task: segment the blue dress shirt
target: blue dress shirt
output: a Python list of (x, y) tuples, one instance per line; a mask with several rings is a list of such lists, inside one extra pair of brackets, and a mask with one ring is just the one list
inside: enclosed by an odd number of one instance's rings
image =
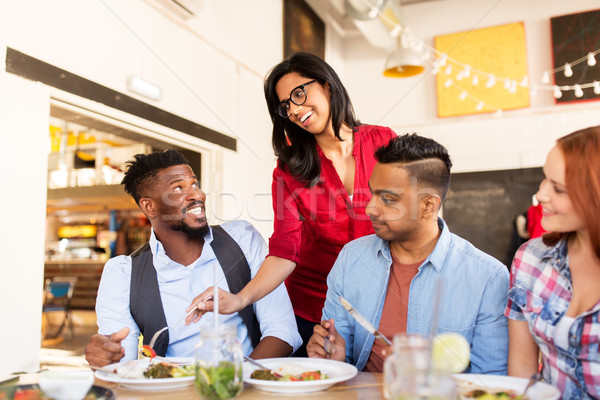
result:
[[(431, 323), (435, 297), (434, 293), (438, 279), (442, 279), (443, 287), (436, 333), (455, 332), (464, 336), (471, 345), (471, 363), (465, 372), (497, 374), (507, 374), (508, 339), (507, 320), (503, 314), (506, 306), (509, 281), (508, 269), (497, 260), (479, 250), (467, 241), (451, 233), (442, 219), (438, 219), (438, 225), (442, 231), (434, 250), (424, 261), (410, 284), (407, 323), (407, 332), (430, 336), (432, 328)], [(392, 261), (388, 242), (372, 234), (350, 242), (341, 251), (328, 277), (328, 290), (322, 319), (334, 318), (336, 329), (346, 340), (346, 361), (355, 365), (360, 371), (364, 368), (370, 355), (374, 340), (374, 336), (361, 327), (339, 303), (338, 296), (343, 296), (360, 313), (376, 327), (380, 322), (386, 294)]]
[[(157, 275), (160, 292), (166, 319), (169, 326), (178, 321), (186, 314), (186, 310), (196, 296), (215, 283), (215, 270), (217, 274), (218, 285), (221, 289), (229, 291), (226, 279), (210, 244), (213, 238), (211, 230), (206, 237), (201, 256), (192, 264), (185, 266), (171, 260), (152, 231), (149, 242)], [(125, 350), (125, 357), (120, 361), (125, 361), (137, 358), (138, 337), (141, 332), (130, 314), (129, 304), (131, 269), (131, 256), (119, 256), (109, 260), (105, 265), (98, 292), (96, 305), (97, 321), (100, 334), (112, 334), (128, 326), (130, 330), (129, 335), (121, 343)], [(283, 284), (253, 305), (255, 313), (260, 325), (261, 337), (271, 336), (279, 338), (286, 342), (296, 350), (302, 342), (298, 332), (291, 304), (286, 290)], [(223, 229), (239, 244), (251, 269), (251, 276), (254, 277), (267, 253), (267, 247), (265, 241), (252, 225), (244, 221), (236, 221), (222, 224)], [(199, 340), (200, 326), (214, 325), (214, 313), (206, 313), (198, 323), (187, 325), (182, 323), (169, 331), (169, 344), (166, 357), (194, 357), (194, 347)], [(240, 316), (236, 313), (229, 315), (219, 315), (219, 323), (237, 326), (239, 339), (247, 356), (253, 351), (246, 327)]]

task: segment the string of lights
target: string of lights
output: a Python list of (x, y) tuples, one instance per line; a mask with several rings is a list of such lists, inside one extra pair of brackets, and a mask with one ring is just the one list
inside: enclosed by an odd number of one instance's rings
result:
[[(600, 82), (595, 80), (591, 82), (581, 83), (570, 85), (550, 85), (550, 74), (563, 72), (565, 77), (573, 76), (573, 67), (586, 61), (588, 66), (592, 67), (597, 64), (596, 55), (600, 54), (600, 49), (589, 51), (585, 56), (543, 73), (541, 84), (530, 85), (529, 81), (527, 76), (519, 77), (508, 77), (496, 76), (492, 73), (475, 68), (471, 65), (453, 58), (447, 54), (436, 49), (412, 35), (410, 28), (399, 24), (367, 0), (362, 0), (364, 4), (370, 8), (368, 15), (371, 19), (380, 18), (384, 19), (387, 25), (391, 26), (390, 35), (394, 38), (400, 38), (400, 45), (405, 48), (409, 48), (422, 55), (424, 60), (435, 57), (431, 71), (436, 76), (442, 69), (449, 78), (444, 81), (444, 87), (448, 87), (463, 79), (470, 78), (472, 86), (477, 86), (481, 81), (485, 81), (485, 86), (490, 89), (500, 82), (509, 93), (516, 93), (518, 86), (529, 88), (531, 96), (535, 96), (538, 90), (552, 91), (555, 98), (562, 98), (563, 92), (572, 91), (577, 98), (584, 96), (583, 89), (592, 88), (596, 95), (600, 95)], [(458, 99), (463, 100), (467, 97), (474, 97), (463, 87)], [(476, 108), (479, 112), (487, 105), (481, 100), (477, 99)], [(455, 68), (460, 71), (451, 79), (451, 74)]]
[(459, 89), (460, 93), (457, 98), (461, 101), (465, 101), (469, 99), (475, 104), (475, 109), (478, 111), (482, 111), (486, 107), (491, 110), (495, 110), (495, 115), (498, 116), (502, 115), (502, 109), (494, 105), (489, 104), (477, 96), (476, 96), (462, 85), (451, 78), (449, 78), (444, 81), (444, 87), (448, 88), (452, 86), (456, 86)]

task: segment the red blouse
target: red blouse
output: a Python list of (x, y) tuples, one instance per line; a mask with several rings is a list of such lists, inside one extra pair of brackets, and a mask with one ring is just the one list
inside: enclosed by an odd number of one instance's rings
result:
[(369, 217), (365, 213), (365, 209), (371, 197), (368, 182), (375, 164), (374, 152), (397, 135), (389, 128), (362, 124), (354, 134), (354, 142), (353, 155), (356, 166), (353, 197), (350, 199), (332, 163), (317, 145), (317, 150), (321, 164), (320, 182), (308, 189), (288, 172), (286, 167), (279, 162), (273, 173), (272, 192), (274, 215), (274, 232), (269, 241), (269, 255), (285, 258), (298, 264), (285, 282), (295, 313), (302, 318), (315, 322), (320, 321), (327, 290), (326, 278), (343, 246), (351, 240), (374, 233)]
[(530, 239), (536, 238), (542, 236), (546, 232), (541, 224), (541, 220), (543, 216), (543, 209), (542, 205), (538, 203), (536, 206), (531, 205), (528, 209), (527, 218), (527, 230), (530, 235)]

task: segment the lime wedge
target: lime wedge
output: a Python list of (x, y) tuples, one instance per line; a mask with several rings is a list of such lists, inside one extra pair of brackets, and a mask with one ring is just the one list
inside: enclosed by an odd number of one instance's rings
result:
[(207, 385), (211, 385), (211, 380), (207, 372), (204, 368), (200, 367), (197, 367), (196, 372), (197, 372), (196, 377), (200, 384), (201, 383)]
[(447, 332), (436, 335), (433, 339), (432, 344), (432, 360), (434, 369), (451, 373), (458, 373), (463, 371), (469, 365), (470, 359), (470, 346), (466, 339), (460, 334), (451, 332)]

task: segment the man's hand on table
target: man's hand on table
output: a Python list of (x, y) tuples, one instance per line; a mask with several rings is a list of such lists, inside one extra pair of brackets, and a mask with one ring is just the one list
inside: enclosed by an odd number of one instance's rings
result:
[(118, 362), (124, 357), (124, 349), (120, 344), (122, 340), (126, 338), (129, 332), (129, 328), (126, 327), (111, 335), (94, 334), (91, 338), (85, 349), (85, 357), (90, 366), (101, 367)]
[(307, 344), (307, 351), (308, 357), (315, 358), (325, 358), (345, 362), (345, 339), (339, 334), (335, 328), (334, 319), (322, 321), (320, 325), (315, 325), (312, 335)]

